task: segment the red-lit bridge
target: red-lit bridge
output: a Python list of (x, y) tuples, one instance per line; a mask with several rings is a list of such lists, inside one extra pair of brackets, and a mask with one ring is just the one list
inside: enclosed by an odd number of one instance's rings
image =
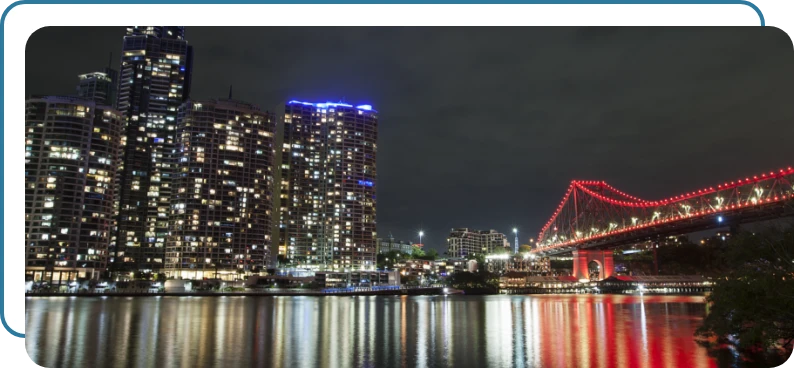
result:
[(537, 238), (537, 247), (533, 252), (544, 255), (554, 255), (590, 249), (606, 249), (622, 245), (640, 242), (670, 235), (680, 235), (712, 228), (731, 226), (739, 224), (794, 215), (794, 169), (788, 168), (744, 178), (660, 200), (649, 201), (627, 194), (602, 181), (572, 181), (558, 208), (542, 229)]

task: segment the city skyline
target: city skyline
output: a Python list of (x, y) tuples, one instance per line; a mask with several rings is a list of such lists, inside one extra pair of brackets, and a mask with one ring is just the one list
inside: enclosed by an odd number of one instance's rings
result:
[[(774, 169), (787, 165), (783, 130), (794, 114), (788, 103), (793, 76), (782, 71), (791, 62), (790, 41), (780, 30), (686, 29), (550, 28), (489, 30), (481, 29), (436, 30), (423, 38), (428, 29), (376, 29), (374, 37), (390, 41), (376, 44), (358, 29), (234, 29), (191, 27), (187, 36), (198, 51), (193, 95), (200, 99), (222, 96), (232, 83), (237, 97), (267, 109), (293, 99), (316, 101), (343, 99), (354, 104), (370, 103), (380, 111), (378, 230), (380, 238), (392, 232), (398, 240), (418, 241), (418, 230), (424, 230), (424, 244), (443, 252), (450, 228), (468, 227), (509, 233), (516, 226), (523, 242), (537, 234), (571, 179), (605, 180), (642, 198), (655, 199), (713, 184), (715, 178), (730, 180), (738, 175), (757, 172), (760, 159)], [(34, 56), (37, 49), (56, 50), (63, 29), (45, 29), (33, 35), (28, 46), (26, 94), (73, 94), (77, 76), (105, 65), (108, 52), (119, 52), (123, 28), (92, 28), (94, 43), (70, 45), (62, 67), (52, 71), (38, 67), (46, 58)], [(287, 61), (228, 43), (234, 34), (247, 34), (277, 48)], [(331, 52), (340, 57), (311, 62), (313, 54)], [(759, 139), (747, 139), (747, 121), (751, 121)], [(462, 45), (467, 38), (474, 45), (477, 52), (470, 55)], [(486, 168), (475, 176), (468, 166)], [(375, 50), (358, 50), (361, 44), (371, 45)], [(69, 38), (88, 30), (77, 28)], [(111, 32), (114, 41), (101, 41)], [(695, 77), (697, 85), (686, 84)]]

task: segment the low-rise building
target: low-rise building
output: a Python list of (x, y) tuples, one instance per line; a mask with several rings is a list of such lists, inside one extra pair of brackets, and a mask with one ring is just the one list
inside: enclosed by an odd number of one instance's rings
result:
[(436, 261), (429, 260), (415, 259), (410, 259), (394, 265), (401, 275), (406, 276), (421, 276), (426, 274), (431, 273), (437, 272), (436, 267)]
[(509, 251), (510, 245), (505, 235), (494, 230), (483, 231), (464, 228), (452, 229), (447, 240), (448, 244), (448, 253), (451, 257), (460, 258), (464, 258), (480, 254), (491, 254), (498, 248), (505, 248)]
[(378, 238), (377, 243), (378, 253), (381, 254), (387, 253), (391, 251), (398, 251), (407, 254), (411, 254), (413, 249), (414, 244), (412, 244), (409, 242), (397, 241), (391, 236), (388, 238)]
[(358, 271), (342, 272), (326, 271), (316, 272), (314, 280), (318, 287), (327, 288), (350, 287), (364, 287), (373, 286), (396, 285), (400, 285), (400, 277), (397, 270), (391, 271)]

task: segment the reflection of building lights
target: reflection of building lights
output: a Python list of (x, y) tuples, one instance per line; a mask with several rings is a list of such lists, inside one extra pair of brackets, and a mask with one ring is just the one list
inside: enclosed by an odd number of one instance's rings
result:
[(500, 254), (498, 255), (489, 255), (484, 258), (488, 259), (507, 259), (511, 256), (507, 254)]

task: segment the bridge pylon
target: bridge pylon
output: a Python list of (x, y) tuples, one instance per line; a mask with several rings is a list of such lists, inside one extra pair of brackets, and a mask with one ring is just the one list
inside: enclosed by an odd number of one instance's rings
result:
[(599, 281), (607, 278), (614, 274), (613, 250), (573, 250), (573, 276), (581, 280), (586, 279), (590, 280), (589, 264), (594, 261), (599, 265), (599, 274), (598, 279)]

